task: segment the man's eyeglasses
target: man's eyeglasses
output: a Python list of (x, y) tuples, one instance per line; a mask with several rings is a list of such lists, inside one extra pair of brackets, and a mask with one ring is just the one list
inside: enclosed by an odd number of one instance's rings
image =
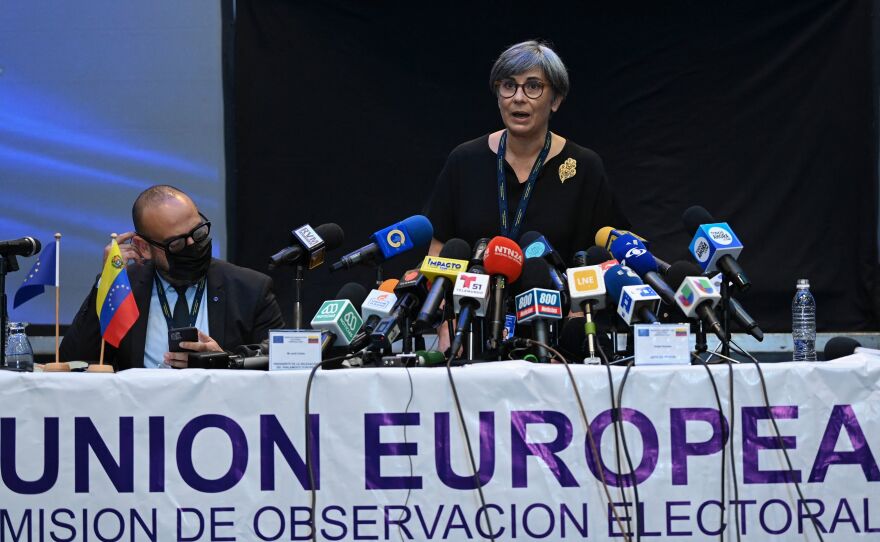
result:
[(538, 80), (529, 80), (522, 84), (517, 83), (511, 79), (506, 79), (496, 83), (499, 95), (504, 98), (512, 98), (521, 86), (526, 97), (532, 99), (536, 99), (542, 96), (545, 84)]
[(210, 234), (211, 223), (200, 211), (199, 215), (204, 221), (195, 227), (188, 233), (174, 237), (164, 242), (157, 242), (139, 233), (137, 235), (144, 239), (149, 244), (160, 248), (169, 253), (178, 253), (184, 249), (187, 245), (187, 239), (191, 237), (196, 244), (207, 239)]

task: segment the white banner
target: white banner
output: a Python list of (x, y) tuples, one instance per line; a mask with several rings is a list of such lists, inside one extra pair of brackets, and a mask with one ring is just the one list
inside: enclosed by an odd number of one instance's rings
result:
[[(356, 369), (319, 372), (312, 386), (311, 416), (317, 488), (318, 540), (623, 540), (621, 529), (641, 532), (641, 540), (703, 541), (735, 538), (738, 527), (742, 540), (817, 540), (813, 520), (826, 541), (880, 540), (880, 362), (856, 355), (829, 363), (762, 364), (781, 440), (775, 438), (754, 365), (734, 366), (734, 415), (731, 420), (727, 366), (712, 367), (724, 415), (720, 414), (705, 367), (637, 367), (630, 370), (622, 397), (624, 434), (634, 472), (617, 460), (607, 372), (603, 366), (572, 366), (602, 461), (595, 460), (570, 380), (563, 366), (513, 362), (480, 364), (453, 370), (486, 504), (481, 506), (445, 369)], [(132, 370), (117, 374), (0, 374), (0, 541), (203, 541), (310, 540), (310, 495), (305, 460), (304, 405), (307, 372), (265, 372)], [(726, 445), (725, 524), (720, 517), (723, 427), (733, 425), (733, 463)], [(619, 391), (624, 369), (611, 368), (615, 394)], [(602, 471), (610, 487), (611, 506), (598, 478)], [(787, 466), (779, 445), (786, 446), (792, 467)], [(805, 500), (799, 498), (792, 481), (799, 481)], [(630, 482), (637, 479), (638, 507)]]

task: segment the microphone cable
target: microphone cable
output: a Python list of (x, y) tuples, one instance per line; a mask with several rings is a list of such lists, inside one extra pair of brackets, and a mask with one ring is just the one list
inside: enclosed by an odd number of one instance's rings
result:
[[(611, 365), (626, 362), (627, 367), (624, 379), (634, 357), (623, 358), (614, 362), (611, 362), (597, 340), (596, 348), (600, 355), (606, 368), (607, 378), (608, 378), (612, 417), (612, 429), (614, 434), (615, 450), (615, 459), (618, 476), (621, 476), (622, 468), (620, 454), (621, 443), (623, 440), (624, 446), (624, 451), (626, 451), (625, 441), (623, 435), (623, 427), (620, 418), (619, 397), (615, 400), (613, 378), (611, 371)], [(636, 503), (635, 515), (638, 516), (638, 496), (634, 477), (630, 479)], [(620, 497), (624, 504), (629, 504), (629, 500), (626, 494), (625, 488), (622, 482), (619, 487), (619, 491)], [(632, 531), (631, 522), (631, 516), (627, 516), (627, 523), (629, 531)], [(634, 471), (630, 460), (628, 466), (630, 473), (634, 475)], [(640, 539), (640, 532), (636, 531), (637, 540)], [(636, 516), (636, 523), (638, 527), (638, 519)]]
[[(735, 408), (734, 387), (733, 364), (736, 360), (717, 352), (722, 347), (724, 343), (719, 343), (718, 347), (710, 355), (707, 359), (707, 364), (713, 356), (721, 358), (728, 368), (729, 418), (729, 437), (728, 444), (730, 448), (730, 463), (734, 496), (734, 500), (739, 504), (739, 491), (735, 455)], [(740, 516), (735, 508), (733, 511), (737, 542), (741, 542), (741, 529)]]
[[(633, 488), (634, 502), (634, 517), (636, 528), (636, 541), (640, 542), (641, 538), (640, 501), (637, 486), (638, 482), (635, 474), (635, 470), (628, 447), (625, 434), (622, 417), (622, 395), (631, 369), (634, 365), (634, 360), (630, 360), (626, 365), (617, 396), (617, 408), (612, 419), (616, 425), (619, 425), (619, 433), (629, 473), (629, 481)], [(618, 467), (618, 474), (620, 471), (620, 467)], [(624, 487), (621, 482), (621, 489)]]
[[(757, 370), (761, 387), (762, 396), (778, 444), (782, 452), (787, 466), (790, 471), (794, 470), (789, 455), (785, 446), (774, 415), (771, 409), (765, 378), (759, 362), (754, 356), (741, 347), (731, 339), (730, 342), (735, 348), (739, 352), (749, 358), (754, 364)], [(789, 482), (794, 484), (796, 491), (808, 514), (819, 541), (824, 542), (817, 520), (810, 510), (808, 500), (806, 499), (798, 482)]]
[(450, 349), (446, 364), (446, 369), (448, 378), (453, 394), (454, 403), (456, 411), (464, 436), (469, 459), (473, 472), (474, 483), (477, 490), (482, 510), (486, 510), (485, 518), (489, 536), (492, 542), (496, 540), (489, 515), (483, 491), (470, 440), (469, 433), (464, 418), (459, 398), (451, 370), (451, 363), (455, 356), (455, 352)]
[[(569, 362), (562, 354), (551, 346), (532, 339), (521, 339), (526, 347), (537, 345), (545, 348), (562, 361), (570, 379), (580, 413), (585, 426), (591, 452), (596, 462), (600, 480), (605, 494), (607, 503), (612, 513), (625, 542), (632, 542), (629, 530), (624, 530), (623, 523), (613, 502), (605, 477), (605, 471), (603, 462), (594, 438), (581, 396), (578, 390), (577, 383), (571, 370)], [(611, 398), (612, 404), (612, 414), (614, 411), (614, 397), (612, 388)], [(597, 343), (597, 348), (605, 360), (607, 365), (607, 359)]]
[[(407, 508), (412, 492), (412, 487), (408, 487), (407, 490), (404, 503), (397, 522), (397, 529), (401, 542), (404, 542), (401, 525), (404, 512)], [(404, 411), (404, 415), (408, 414), (411, 405), (414, 397), (414, 387), (411, 374), (408, 365), (404, 364), (403, 366), (406, 372), (409, 382), (409, 396)], [(407, 454), (409, 465), (409, 473), (411, 479), (414, 474), (413, 460), (411, 454)], [(408, 445), (407, 430), (408, 424), (403, 424), (403, 434), (404, 446)]]
[(304, 428), (305, 436), (305, 465), (309, 476), (310, 488), (310, 521), (312, 529), (311, 538), (312, 542), (317, 542), (317, 532), (316, 499), (317, 499), (315, 478), (312, 466), (311, 450), (310, 399), (312, 383), (318, 369), (332, 362), (342, 362), (357, 356), (358, 354), (354, 353), (323, 360), (311, 369), (307, 382), (305, 397), (305, 424)]
[(720, 396), (717, 385), (711, 370), (706, 362), (695, 353), (691, 351), (691, 356), (694, 361), (705, 369), (709, 378), (718, 409), (719, 421), (719, 428), (721, 432), (721, 467), (720, 490), (720, 523), (721, 529), (719, 535), (720, 542), (724, 542), (724, 536), (726, 529), (725, 519), (727, 507), (725, 499), (726, 497), (726, 475), (726, 450), (725, 439), (730, 439), (729, 431), (725, 431), (723, 413), (723, 409)]

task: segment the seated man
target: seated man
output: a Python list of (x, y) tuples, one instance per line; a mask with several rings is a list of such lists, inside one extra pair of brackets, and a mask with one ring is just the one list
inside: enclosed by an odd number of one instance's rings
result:
[[(117, 239), (124, 260), (135, 264), (128, 267), (128, 275), (140, 315), (117, 349), (106, 344), (105, 357), (118, 370), (136, 367), (186, 367), (188, 354), (184, 352), (169, 352), (168, 329), (182, 327), (197, 327), (199, 342), (182, 342), (181, 347), (200, 352), (231, 350), (243, 344), (255, 344), (267, 339), (269, 329), (284, 327), (280, 309), (271, 288), (271, 279), (264, 274), (211, 258), (210, 223), (185, 193), (169, 185), (156, 185), (138, 195), (132, 209), (132, 217), (135, 231), (119, 235)], [(101, 343), (100, 325), (96, 312), (97, 287), (93, 287), (74, 319), (60, 346), (60, 357), (65, 360), (98, 360)]]

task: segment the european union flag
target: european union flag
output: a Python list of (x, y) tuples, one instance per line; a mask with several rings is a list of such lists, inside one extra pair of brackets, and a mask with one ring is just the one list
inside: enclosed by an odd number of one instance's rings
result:
[(23, 282), (15, 294), (13, 308), (15, 308), (29, 300), (45, 292), (45, 286), (57, 286), (56, 279), (56, 243), (49, 243), (40, 255)]

